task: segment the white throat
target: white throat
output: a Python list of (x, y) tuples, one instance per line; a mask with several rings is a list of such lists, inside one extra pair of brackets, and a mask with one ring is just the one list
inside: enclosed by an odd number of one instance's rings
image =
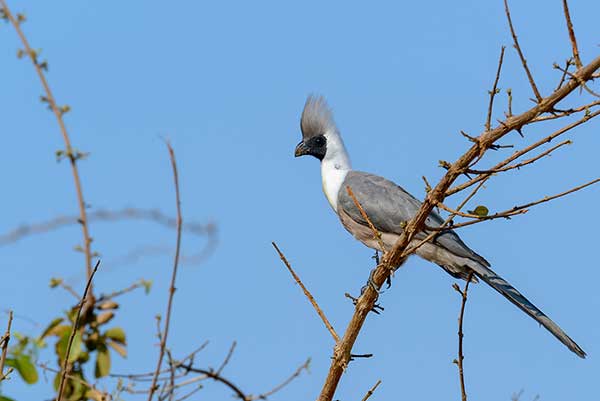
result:
[(327, 142), (326, 144), (327, 148), (326, 154), (321, 163), (321, 170), (323, 190), (332, 208), (337, 212), (337, 206), (338, 194), (347, 174), (351, 169), (350, 160), (342, 140), (338, 132), (334, 132), (328, 131), (325, 135)]

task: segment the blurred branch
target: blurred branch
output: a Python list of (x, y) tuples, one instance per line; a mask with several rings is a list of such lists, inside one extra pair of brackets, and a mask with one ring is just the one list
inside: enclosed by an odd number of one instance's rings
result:
[(573, 56), (577, 70), (583, 67), (580, 57), (579, 53), (576, 39), (573, 26), (571, 19), (569, 10), (567, 0), (563, 0), (563, 8), (566, 21), (567, 27), (572, 48)]
[(63, 394), (66, 378), (70, 373), (70, 369), (71, 365), (69, 361), (72, 345), (76, 334), (79, 328), (79, 324), (82, 310), (87, 300), (88, 293), (91, 287), (93, 278), (100, 264), (100, 260), (98, 260), (89, 277), (78, 307), (76, 316), (67, 345), (66, 351), (62, 368), (62, 372), (58, 389), (58, 394), (57, 401), (61, 401)]
[(152, 400), (155, 391), (160, 370), (165, 351), (169, 331), (173, 301), (175, 290), (175, 285), (178, 268), (181, 244), (182, 224), (181, 206), (178, 173), (175, 155), (173, 149), (168, 141), (165, 142), (169, 153), (173, 175), (176, 201), (177, 221), (177, 227), (176, 246), (173, 264), (172, 274), (169, 292), (164, 331), (161, 338), (159, 355), (148, 398), (148, 401)]
[[(150, 221), (169, 228), (177, 228), (177, 223), (176, 219), (166, 215), (161, 211), (157, 209), (147, 209), (127, 207), (122, 209), (113, 210), (107, 209), (100, 209), (88, 214), (88, 222), (97, 221), (101, 221), (114, 222), (124, 220), (131, 220)], [(27, 236), (49, 232), (70, 225), (79, 224), (79, 217), (75, 216), (59, 216), (54, 218), (40, 223), (26, 224), (20, 226), (10, 231), (0, 235), (0, 246), (10, 244), (18, 241)], [(215, 234), (216, 230), (216, 225), (212, 223), (203, 224), (195, 222), (182, 224), (182, 230), (191, 234), (198, 236), (210, 236)]]
[[(86, 208), (81, 182), (77, 165), (77, 161), (82, 157), (82, 153), (73, 149), (63, 118), (63, 116), (70, 108), (67, 106), (58, 107), (56, 101), (45, 76), (44, 71), (47, 67), (47, 61), (38, 61), (38, 53), (30, 47), (29, 43), (21, 28), (21, 20), (14, 17), (7, 5), (5, 0), (0, 0), (1, 5), (5, 15), (12, 24), (20, 39), (35, 69), (45, 91), (45, 95), (41, 99), (47, 103), (54, 114), (58, 123), (63, 139), (65, 147), (64, 154), (69, 159), (75, 186), (79, 211), (78, 223), (81, 225), (84, 243), (83, 246), (85, 257), (86, 271), (88, 282), (92, 274), (92, 265), (91, 238), (89, 232)], [(90, 287), (90, 294), (93, 294), (93, 289)]]
[(10, 371), (4, 372), (4, 367), (5, 365), (7, 352), (11, 334), (11, 328), (13, 317), (13, 312), (11, 309), (8, 314), (8, 318), (7, 327), (5, 334), (0, 338), (0, 347), (1, 351), (0, 358), (0, 382), (6, 379)]
[(503, 62), (505, 48), (506, 47), (502, 46), (499, 58), (497, 70), (495, 78), (492, 89), (489, 93), (490, 97), (489, 102), (487, 115), (485, 125), (485, 130), (488, 131), (491, 129), (491, 121), (493, 110), (493, 104), (495, 96), (498, 92), (497, 86), (500, 78), (501, 70)]
[(335, 330), (314, 298), (308, 289), (304, 285), (287, 260), (274, 241), (272, 244), (275, 249), (288, 270), (292, 275), (297, 284), (301, 287), (305, 295), (311, 303), (333, 338), (336, 344), (340, 339)]

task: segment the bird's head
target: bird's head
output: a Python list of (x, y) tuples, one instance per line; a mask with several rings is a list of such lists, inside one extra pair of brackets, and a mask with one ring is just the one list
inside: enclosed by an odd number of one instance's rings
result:
[(331, 111), (323, 97), (310, 95), (306, 101), (300, 122), (302, 134), (302, 141), (295, 147), (295, 157), (307, 155), (313, 156), (322, 161), (327, 154), (328, 148), (328, 138), (331, 139), (333, 135), (338, 135)]

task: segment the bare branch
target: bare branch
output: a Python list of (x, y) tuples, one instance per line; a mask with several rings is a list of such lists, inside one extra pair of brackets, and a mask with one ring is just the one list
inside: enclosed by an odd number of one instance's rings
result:
[(563, 8), (570, 40), (572, 48), (573, 56), (577, 70), (583, 67), (580, 57), (579, 53), (576, 39), (572, 23), (568, 6), (567, 0), (563, 0)]
[(70, 372), (70, 367), (71, 365), (69, 361), (72, 345), (76, 334), (79, 329), (79, 323), (82, 310), (87, 301), (87, 296), (92, 284), (93, 278), (100, 264), (100, 260), (98, 260), (89, 277), (78, 307), (77, 313), (69, 339), (67, 346), (62, 368), (62, 371), (60, 383), (58, 387), (58, 394), (57, 401), (61, 401), (63, 394), (67, 376)]
[(524, 69), (526, 73), (531, 87), (533, 91), (538, 103), (543, 99), (536, 85), (533, 77), (530, 71), (520, 46), (513, 26), (509, 8), (507, 0), (504, 0), (505, 10), (510, 29), (514, 44), (514, 46), (517, 51)]
[(156, 386), (166, 347), (169, 332), (171, 316), (174, 294), (176, 289), (175, 286), (178, 268), (181, 244), (182, 224), (181, 206), (179, 184), (178, 171), (175, 156), (173, 149), (168, 141), (165, 142), (169, 153), (173, 175), (176, 201), (177, 221), (177, 227), (176, 246), (173, 264), (172, 274), (169, 292), (167, 308), (165, 321), (164, 332), (161, 337), (160, 346), (160, 350), (156, 368), (147, 401), (151, 401), (156, 390)]
[(489, 93), (490, 96), (486, 121), (485, 124), (485, 130), (488, 131), (491, 129), (491, 121), (493, 110), (493, 106), (494, 98), (498, 91), (497, 87), (500, 77), (505, 49), (502, 45), (501, 49), (497, 70), (495, 78), (492, 89)]
[(297, 284), (299, 285), (321, 319), (332, 336), (336, 344), (340, 341), (340, 339), (335, 330), (314, 298), (308, 289), (304, 285), (287, 260), (274, 241), (272, 244), (275, 249), (288, 270), (292, 275)]
[(467, 277), (466, 282), (464, 289), (462, 292), (456, 282), (453, 287), (461, 296), (462, 300), (458, 323), (459, 327), (458, 332), (458, 359), (454, 361), (457, 364), (459, 372), (459, 377), (461, 389), (461, 395), (462, 401), (467, 401), (467, 395), (465, 386), (463, 360), (464, 362), (463, 345), (463, 325), (465, 308), (467, 300), (468, 291), (469, 285), (472, 279), (473, 275), (473, 271), (470, 271)]
[(256, 399), (263, 400), (281, 390), (289, 384), (301, 374), (304, 369), (308, 371), (311, 360), (309, 357), (300, 367), (298, 367), (296, 371), (281, 383), (270, 390), (257, 396), (251, 398)]
[(381, 383), (383, 381), (379, 380), (375, 383), (375, 384), (366, 394), (362, 399), (361, 401), (366, 401), (372, 396), (374, 392)]

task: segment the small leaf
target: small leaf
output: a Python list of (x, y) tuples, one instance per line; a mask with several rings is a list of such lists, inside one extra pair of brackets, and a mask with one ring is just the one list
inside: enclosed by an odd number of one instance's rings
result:
[(105, 312), (100, 314), (96, 319), (97, 324), (100, 325), (104, 324), (108, 322), (114, 317), (114, 313), (110, 311), (109, 312)]
[(56, 318), (50, 322), (50, 323), (46, 328), (39, 338), (42, 339), (49, 335), (53, 335), (50, 333), (65, 319), (58, 317), (60, 318)]
[(111, 301), (106, 301), (97, 306), (98, 309), (103, 310), (107, 310), (116, 309), (120, 306), (119, 305), (117, 302), (110, 300)]
[(153, 283), (152, 280), (141, 280), (141, 284), (143, 285), (145, 292), (146, 296), (147, 295), (150, 293), (151, 289)]
[(100, 378), (108, 375), (110, 371), (110, 366), (111, 364), (109, 350), (103, 345), (98, 347), (97, 359), (95, 369), (95, 377)]
[(88, 389), (85, 393), (85, 398), (87, 399), (91, 399), (95, 401), (104, 401), (108, 398), (103, 394), (95, 389)]
[(123, 346), (112, 341), (109, 341), (108, 344), (111, 347), (122, 357), (125, 358), (127, 357), (127, 350)]
[(63, 280), (60, 278), (51, 278), (49, 284), (50, 288), (55, 288), (63, 283)]
[(126, 344), (126, 335), (123, 329), (119, 327), (114, 327), (109, 329), (105, 332), (105, 336), (121, 344)]
[(484, 217), (488, 215), (489, 213), (489, 211), (487, 207), (482, 205), (478, 205), (474, 210), (473, 213), (480, 217)]
[(10, 398), (0, 395), (0, 401), (15, 401), (14, 399)]
[(38, 373), (36, 369), (34, 364), (33, 364), (29, 355), (19, 355), (15, 360), (15, 368), (26, 383), (31, 384), (35, 384), (38, 380)]

